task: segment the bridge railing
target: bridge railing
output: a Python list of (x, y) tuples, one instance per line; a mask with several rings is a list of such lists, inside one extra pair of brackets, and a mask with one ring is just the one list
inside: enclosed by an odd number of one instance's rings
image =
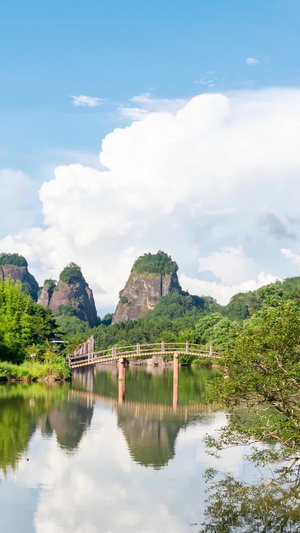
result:
[(192, 356), (205, 356), (218, 358), (223, 350), (222, 348), (213, 347), (212, 345), (201, 345), (187, 342), (181, 343), (170, 342), (172, 343), (160, 342), (162, 343), (135, 344), (137, 345), (124, 346), (120, 347), (116, 346), (105, 350), (101, 350), (96, 352), (78, 355), (72, 355), (68, 357), (70, 367), (86, 364), (93, 364), (110, 361), (114, 361), (122, 357), (131, 358), (135, 359), (136, 358), (150, 357), (154, 355), (168, 355), (176, 353), (181, 355), (184, 354)]

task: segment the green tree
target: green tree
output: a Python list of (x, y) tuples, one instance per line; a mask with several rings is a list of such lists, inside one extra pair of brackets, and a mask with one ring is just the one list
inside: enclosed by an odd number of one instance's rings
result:
[(223, 317), (220, 313), (212, 313), (202, 318), (196, 323), (195, 328), (197, 335), (198, 342), (201, 344), (212, 344), (217, 347), (223, 348), (227, 348), (233, 344), (240, 328), (239, 324), (235, 321), (230, 321), (227, 317)]
[[(229, 371), (229, 379), (220, 379), (213, 395), (223, 402), (231, 412), (228, 426), (221, 431), (219, 442), (208, 439), (208, 444), (221, 448), (225, 445), (242, 442), (262, 441), (278, 445), (261, 451), (255, 449), (251, 457), (258, 462), (270, 461), (298, 457), (300, 446), (300, 319), (299, 308), (294, 301), (280, 302), (276, 305), (265, 306), (244, 323), (232, 349), (228, 351), (225, 357), (225, 363)], [(251, 410), (251, 416), (244, 418), (236, 407), (242, 402)]]
[(132, 271), (139, 273), (155, 273), (163, 275), (166, 274), (172, 274), (178, 271), (178, 266), (176, 262), (172, 260), (171, 256), (164, 252), (160, 250), (156, 254), (146, 253), (135, 261), (133, 266)]
[(27, 267), (28, 265), (26, 259), (22, 256), (16, 253), (11, 254), (9, 253), (1, 253), (0, 256), (0, 265), (13, 265), (21, 267)]
[(71, 261), (62, 271), (59, 280), (66, 283), (71, 284), (75, 284), (79, 282), (84, 280), (81, 269), (76, 263), (72, 262)]
[(26, 354), (26, 348), (32, 344), (42, 344), (45, 340), (54, 336), (57, 329), (57, 326), (51, 311), (37, 304), (28, 296), (22, 292), (20, 283), (15, 283), (9, 279), (0, 283), (0, 359), (17, 363), (22, 361)]

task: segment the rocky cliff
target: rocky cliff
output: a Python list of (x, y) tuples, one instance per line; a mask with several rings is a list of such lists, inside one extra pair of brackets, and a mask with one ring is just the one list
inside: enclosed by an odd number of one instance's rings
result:
[(120, 293), (120, 298), (113, 317), (112, 323), (122, 322), (128, 320), (134, 320), (145, 317), (147, 311), (154, 308), (162, 296), (175, 293), (180, 293), (181, 289), (176, 272), (178, 268), (176, 263), (172, 261), (170, 257), (162, 251), (155, 254), (146, 254), (142, 256), (134, 263), (130, 276), (126, 283), (124, 288)]
[(40, 294), (38, 298), (38, 303), (44, 306), (44, 307), (48, 307), (49, 306), (51, 297), (53, 290), (45, 281), (44, 285), (41, 290)]
[(91, 327), (97, 326), (97, 314), (92, 291), (85, 280), (79, 267), (72, 262), (62, 271), (58, 284), (52, 280), (46, 280), (38, 300), (39, 303), (50, 308), (55, 315), (62, 315), (66, 314), (70, 316), (76, 316), (80, 319), (88, 322)]
[(29, 294), (36, 302), (38, 293), (39, 286), (36, 280), (32, 274), (28, 270), (28, 266), (27, 262), (25, 258), (16, 254), (0, 254), (0, 281), (3, 281), (9, 278), (15, 281), (19, 281), (22, 285), (22, 289), (25, 294)]

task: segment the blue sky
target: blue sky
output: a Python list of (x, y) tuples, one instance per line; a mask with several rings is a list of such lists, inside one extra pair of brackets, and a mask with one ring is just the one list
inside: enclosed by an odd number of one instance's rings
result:
[[(17, 1), (4, 3), (1, 10), (0, 37), (1, 92), (0, 107), (2, 125), (0, 134), (1, 150), (4, 166), (21, 168), (37, 179), (47, 171), (47, 163), (54, 165), (58, 162), (70, 161), (61, 151), (98, 152), (103, 136), (120, 123), (116, 107), (136, 94), (152, 91), (156, 97), (173, 98), (188, 98), (208, 88), (194, 81), (213, 78), (215, 82), (214, 90), (242, 89), (272, 86), (298, 86), (300, 82), (299, 29), (300, 4), (296, 1), (227, 1), (220, 0), (152, 1), (58, 1), (46, 2), (41, 0), (24, 2)], [(84, 94), (107, 99), (100, 108), (74, 108), (69, 96)], [(261, 62), (254, 67), (246, 64), (246, 57), (256, 57)], [(215, 72), (207, 76), (207, 71)]]
[(79, 263), (96, 294), (98, 309), (111, 310), (133, 262), (140, 253), (165, 249), (179, 262), (183, 286), (196, 293), (209, 293), (223, 302), (239, 290), (248, 290), (275, 279), (300, 274), (300, 228), (298, 215), (300, 164), (299, 148), (300, 136), (300, 65), (299, 2), (272, 0), (246, 2), (241, 0), (179, 1), (46, 1), (6, 2), (2, 7), (0, 25), (0, 168), (1, 198), (0, 246), (5, 251), (17, 251), (25, 255), (40, 283), (47, 277), (56, 277), (65, 263), (74, 260)]

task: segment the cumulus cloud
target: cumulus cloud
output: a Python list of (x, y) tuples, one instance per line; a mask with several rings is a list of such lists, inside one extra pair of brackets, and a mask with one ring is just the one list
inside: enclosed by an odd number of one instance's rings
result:
[[(219, 252), (211, 252), (208, 256), (199, 258), (199, 270), (200, 274), (196, 279), (183, 274), (180, 277), (180, 282), (183, 288), (193, 294), (200, 294), (214, 297), (221, 304), (225, 305), (235, 293), (244, 292), (255, 290), (264, 285), (275, 282), (279, 278), (271, 274), (260, 271), (256, 277), (255, 260), (246, 256), (241, 248), (227, 247), (223, 247)], [(209, 280), (209, 274), (211, 275)]]
[(102, 98), (83, 95), (76, 96), (70, 95), (70, 98), (74, 99), (73, 100), (73, 104), (76, 106), (84, 106), (93, 107), (101, 105), (103, 103), (104, 99)]
[(295, 233), (289, 229), (289, 221), (288, 217), (283, 218), (279, 216), (272, 210), (263, 207), (260, 211), (258, 219), (258, 224), (261, 230), (274, 237), (278, 239), (287, 238), (291, 239), (295, 239), (296, 237)]
[(280, 279), (280, 278), (271, 274), (267, 274), (263, 272), (260, 272), (255, 279), (251, 279), (238, 283), (233, 283), (232, 285), (228, 285), (221, 281), (207, 281), (189, 277), (184, 274), (180, 275), (180, 282), (183, 288), (193, 294), (198, 294), (206, 296), (210, 296), (217, 300), (222, 305), (226, 305), (234, 294), (242, 292), (254, 291), (263, 286), (272, 283)]
[[(2, 239), (0, 246), (2, 250), (20, 252), (27, 256), (40, 282), (46, 277), (56, 276), (67, 262), (74, 261), (82, 266), (83, 272), (94, 291), (100, 313), (114, 308), (119, 290), (123, 287), (133, 262), (141, 253), (163, 249), (176, 259), (187, 279), (185, 287), (200, 294), (210, 290), (212, 296), (223, 302), (231, 296), (232, 290), (248, 290), (279, 277), (293, 275), (293, 265), (286, 262), (278, 247), (268, 245), (267, 235), (257, 226), (257, 219), (265, 208), (264, 223), (274, 231), (273, 212), (285, 224), (289, 223), (284, 213), (289, 213), (290, 221), (298, 216), (298, 186), (300, 170), (300, 90), (276, 89), (228, 94), (203, 94), (185, 102), (175, 101), (173, 110), (170, 101), (159, 104), (155, 110), (150, 109), (149, 94), (134, 99), (134, 107), (148, 105), (147, 114), (128, 126), (116, 129), (103, 140), (100, 158), (103, 171), (79, 164), (56, 167), (54, 177), (42, 185), (40, 192), (44, 225), (26, 229)], [(199, 268), (203, 271), (213, 271), (217, 279), (216, 284), (204, 285)], [(282, 234), (281, 247), (288, 248), (289, 236)]]
[(253, 273), (255, 269), (254, 266), (254, 260), (249, 258), (245, 257), (241, 248), (225, 247), (220, 251), (210, 253), (208, 256), (199, 258), (199, 272), (207, 270), (212, 272), (226, 284), (230, 284), (242, 282), (244, 280), (249, 278)]
[(291, 250), (283, 248), (281, 251), (283, 255), (286, 259), (288, 259), (298, 267), (300, 267), (300, 255), (293, 253)]
[(255, 58), (251, 57), (247, 57), (249, 58), (246, 58), (246, 61), (247, 65), (254, 66), (258, 64), (259, 64), (259, 60)]

